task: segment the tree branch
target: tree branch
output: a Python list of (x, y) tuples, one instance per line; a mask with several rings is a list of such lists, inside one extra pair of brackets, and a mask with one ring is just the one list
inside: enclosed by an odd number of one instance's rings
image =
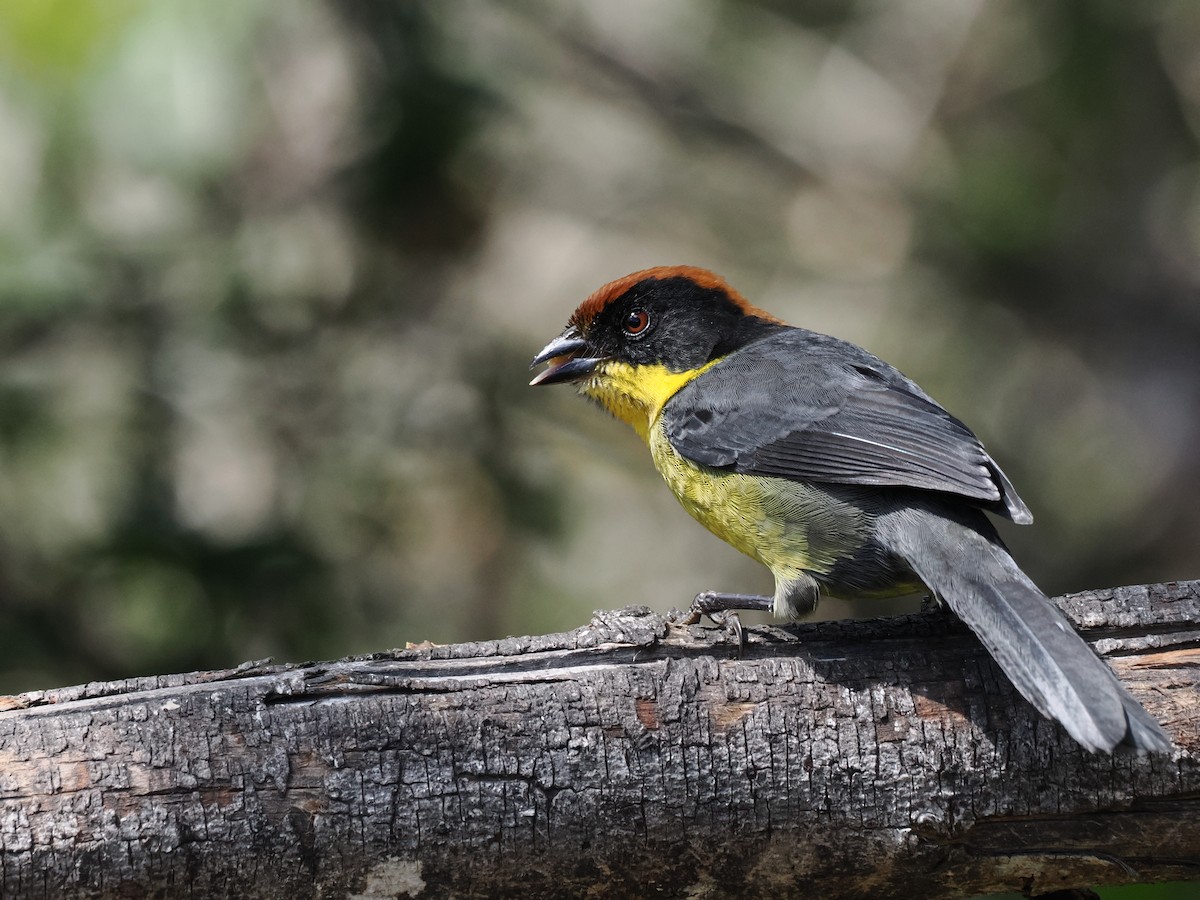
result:
[(1046, 891), (1104, 883), (1200, 877), (1200, 581), (1072, 595), (1059, 601), (1178, 744), (1173, 757), (1090, 756), (1017, 696), (971, 634), (940, 614), (750, 630), (742, 659), (715, 629), (672, 627), (645, 608), (602, 613), (576, 632), (482, 643), (424, 647), (339, 662), (288, 666), (249, 664), (229, 671), (143, 678), (0, 698), (0, 834), (0, 895), (7, 897), (270, 897), (525, 896), (954, 897), (999, 890)]

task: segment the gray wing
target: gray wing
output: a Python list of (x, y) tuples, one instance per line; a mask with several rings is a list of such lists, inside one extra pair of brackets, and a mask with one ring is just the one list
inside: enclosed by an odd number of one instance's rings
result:
[(746, 473), (842, 484), (903, 486), (957, 494), (1021, 523), (1033, 520), (1030, 512), (974, 434), (912, 382), (888, 364), (850, 343), (791, 327), (734, 352), (680, 390), (663, 408), (664, 424), (669, 441), (680, 454), (696, 463)]

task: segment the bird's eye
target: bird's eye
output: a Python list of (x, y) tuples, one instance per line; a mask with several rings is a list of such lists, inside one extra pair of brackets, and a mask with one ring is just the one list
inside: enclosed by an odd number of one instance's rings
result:
[(623, 326), (625, 333), (631, 336), (636, 336), (646, 331), (650, 323), (650, 317), (647, 311), (640, 309), (633, 309), (627, 315), (624, 321)]

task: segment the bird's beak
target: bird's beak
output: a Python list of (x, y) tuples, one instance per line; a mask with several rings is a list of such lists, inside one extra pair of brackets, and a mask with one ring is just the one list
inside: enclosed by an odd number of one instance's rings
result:
[(576, 381), (590, 374), (602, 359), (583, 355), (588, 348), (586, 341), (580, 335), (577, 329), (571, 326), (544, 347), (531, 362), (531, 368), (543, 363), (548, 363), (548, 367), (531, 380), (530, 385), (544, 385)]

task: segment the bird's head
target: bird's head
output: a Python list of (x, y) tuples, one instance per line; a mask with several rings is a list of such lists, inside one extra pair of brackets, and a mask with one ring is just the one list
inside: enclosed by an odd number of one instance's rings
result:
[(603, 372), (605, 363), (613, 361), (631, 366), (661, 366), (674, 374), (696, 370), (760, 335), (763, 326), (779, 325), (779, 320), (751, 304), (719, 276), (707, 270), (686, 266), (664, 266), (636, 272), (606, 284), (585, 300), (570, 317), (566, 328), (535, 357), (531, 365), (550, 364), (530, 382), (535, 385), (582, 381)]
[(530, 365), (548, 364), (530, 384), (578, 383), (581, 391), (636, 428), (643, 437), (657, 412), (676, 390), (715, 361), (781, 325), (777, 318), (754, 306), (716, 274), (696, 267), (670, 266), (642, 270), (611, 282), (590, 295), (572, 314), (565, 329), (539, 352)]

